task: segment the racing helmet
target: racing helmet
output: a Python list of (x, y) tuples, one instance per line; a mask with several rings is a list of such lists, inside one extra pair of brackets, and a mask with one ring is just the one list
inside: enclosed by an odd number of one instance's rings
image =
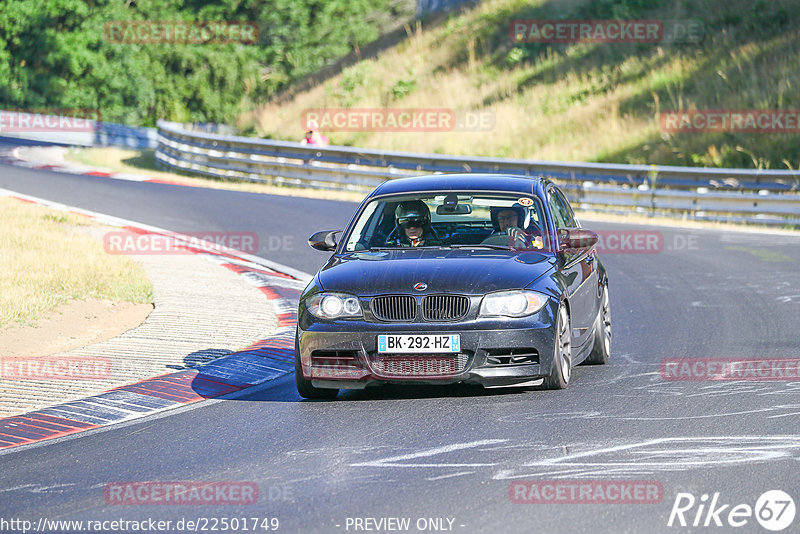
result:
[(420, 200), (413, 200), (400, 203), (395, 210), (395, 215), (398, 226), (404, 227), (409, 223), (413, 223), (424, 228), (429, 226), (431, 221), (430, 210), (426, 204)]

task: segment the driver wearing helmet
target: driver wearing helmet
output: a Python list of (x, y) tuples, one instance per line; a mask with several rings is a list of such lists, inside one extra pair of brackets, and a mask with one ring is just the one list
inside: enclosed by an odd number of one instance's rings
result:
[(400, 203), (395, 210), (395, 216), (399, 233), (393, 244), (394, 246), (403, 247), (413, 247), (437, 245), (441, 243), (431, 225), (430, 211), (427, 205), (421, 200), (415, 200)]

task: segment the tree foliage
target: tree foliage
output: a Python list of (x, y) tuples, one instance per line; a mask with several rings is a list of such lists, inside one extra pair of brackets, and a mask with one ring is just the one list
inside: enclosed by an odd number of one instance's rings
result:
[[(152, 126), (158, 118), (180, 121), (232, 122), (244, 104), (269, 96), (294, 81), (378, 37), (380, 29), (374, 14), (392, 10), (388, 0), (35, 0), (0, 0), (0, 108), (33, 109), (97, 109), (105, 121)], [(103, 33), (107, 21), (252, 21), (258, 23), (259, 37), (257, 44), (119, 44)]]

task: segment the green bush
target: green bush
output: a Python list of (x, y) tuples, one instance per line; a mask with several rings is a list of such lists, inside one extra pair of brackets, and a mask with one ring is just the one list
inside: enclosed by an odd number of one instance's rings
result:
[[(4, 0), (0, 13), (0, 109), (97, 109), (104, 120), (151, 127), (159, 119), (232, 123), (247, 103), (270, 96), (294, 81), (378, 37), (384, 15), (396, 7), (391, 0), (246, 0), (241, 2), (185, 0), (123, 2), (118, 0)], [(107, 21), (256, 21), (260, 30), (258, 44), (121, 44), (110, 42), (103, 33)]]

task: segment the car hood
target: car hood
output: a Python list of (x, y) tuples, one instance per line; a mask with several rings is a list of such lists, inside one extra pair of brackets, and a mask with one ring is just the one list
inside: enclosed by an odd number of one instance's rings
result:
[(429, 286), (422, 293), (482, 294), (493, 291), (525, 287), (545, 273), (553, 268), (553, 256), (530, 251), (518, 252), (493, 250), (400, 249), (388, 251), (358, 252), (333, 257), (318, 273), (318, 280), (325, 291), (340, 291), (365, 296), (389, 293), (411, 293), (415, 284), (422, 282)]

